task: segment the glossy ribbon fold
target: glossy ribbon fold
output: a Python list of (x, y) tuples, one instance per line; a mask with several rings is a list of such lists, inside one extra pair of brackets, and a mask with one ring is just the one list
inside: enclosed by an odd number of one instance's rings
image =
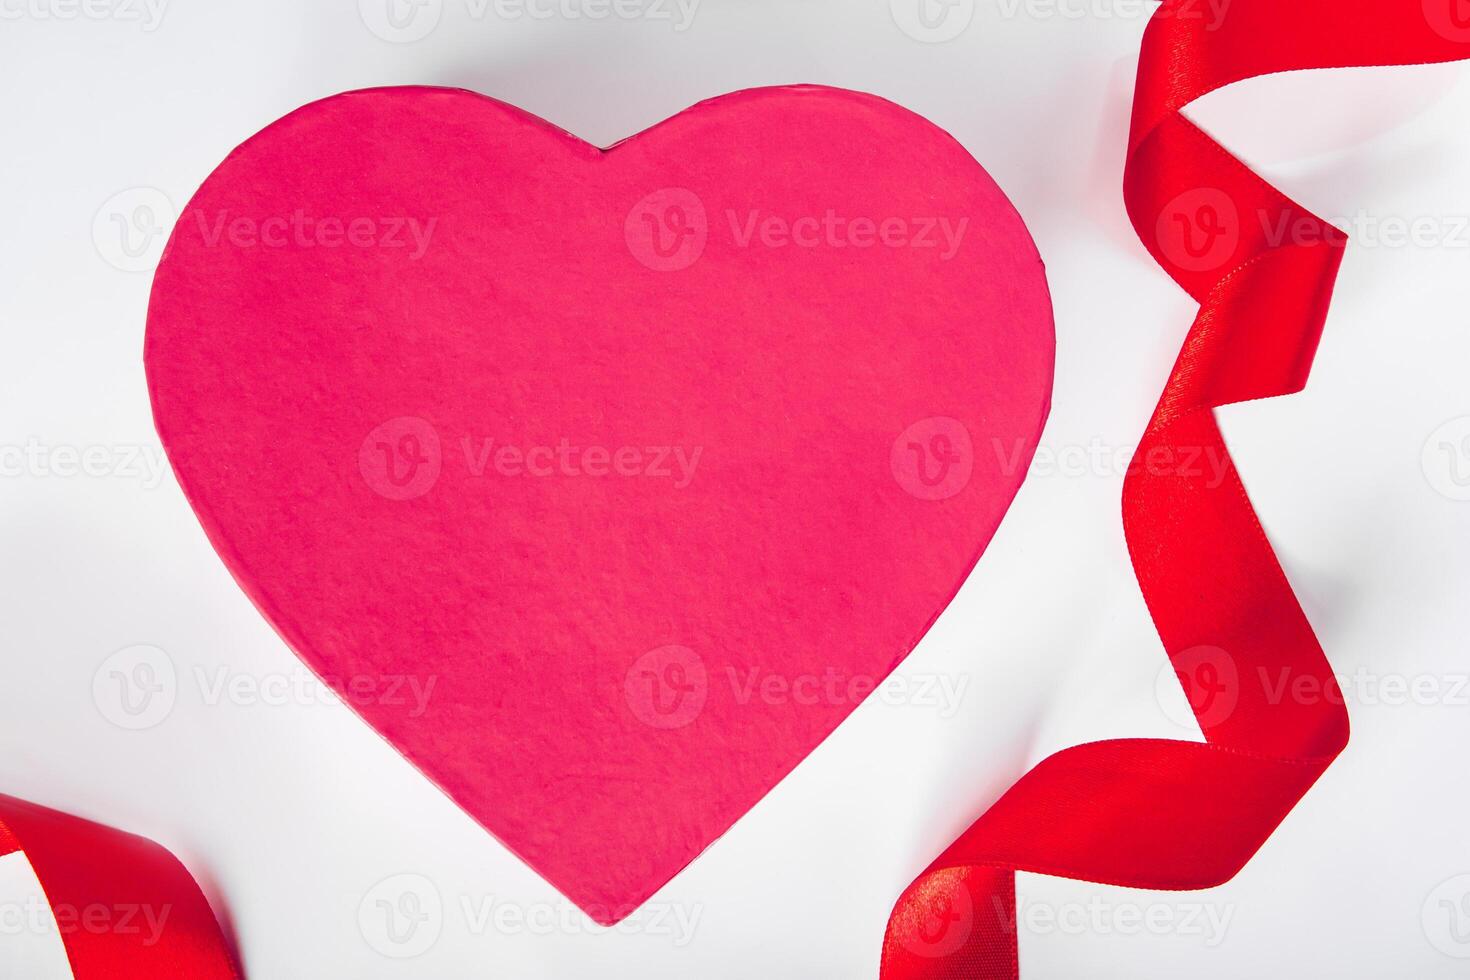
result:
[[(1278, 192), (1179, 113), (1205, 93), (1246, 78), (1297, 69), (1439, 62), (1470, 58), (1470, 19), (1461, 0), (1234, 0), (1218, 21), (1192, 0), (1166, 0), (1150, 22), (1143, 37), (1124, 184), (1124, 199), (1133, 225), (1153, 258), (1202, 305), (1124, 480), (1123, 525), (1140, 588), (1207, 742), (1142, 739), (1085, 743), (1050, 756), (1021, 778), (902, 894), (890, 918), (882, 953), (882, 980), (1014, 980), (1019, 976), (1013, 874), (1021, 870), (1124, 886), (1158, 889), (1199, 889), (1222, 884), (1241, 869), (1348, 742), (1348, 721), (1331, 670), (1252, 509), (1212, 414), (1217, 406), (1296, 392), (1305, 386), (1347, 237)], [(1292, 699), (1291, 684), (1305, 684), (1327, 696)], [(1209, 459), (1208, 468), (1181, 465), (1187, 459)]]
[[(0, 856), (23, 851), (42, 887), (57, 924), (74, 978), (81, 980), (237, 980), (241, 976), (215, 916), (193, 877), (171, 853), (149, 840), (6, 796), (0, 796)], [(11, 976), (0, 963), (0, 973)]]

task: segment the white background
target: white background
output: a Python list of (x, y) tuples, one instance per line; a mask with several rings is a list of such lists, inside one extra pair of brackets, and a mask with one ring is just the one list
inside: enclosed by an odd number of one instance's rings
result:
[[(0, 790), (148, 834), (181, 855), (222, 910), (253, 978), (772, 978), (876, 978), (880, 937), (892, 902), (910, 878), (1031, 763), (1072, 742), (1133, 734), (1193, 738), (1176, 685), (1158, 683), (1163, 660), (1127, 563), (1118, 513), (1122, 471), (1192, 316), (1193, 304), (1153, 266), (1127, 226), (1119, 189), (1136, 50), (1150, 5), (1112, 0), (959, 0), (943, 44), (909, 37), (885, 0), (701, 0), (692, 15), (578, 18), (543, 0), (486, 9), (474, 0), (430, 0), (395, 34), (380, 0), (174, 0), (150, 11), (140, 0), (0, 0), (0, 462)], [(302, 668), (229, 579), (164, 466), (151, 424), (140, 354), (151, 263), (164, 236), (133, 233), (139, 259), (124, 254), (115, 219), (159, 227), (235, 144), (301, 103), (358, 86), (421, 83), (467, 87), (520, 105), (596, 144), (612, 143), (706, 97), (743, 87), (809, 81), (867, 90), (901, 102), (953, 132), (991, 172), (1028, 220), (1048, 265), (1059, 332), (1055, 406), (1037, 466), (975, 575), (898, 675), (966, 682), (958, 705), (869, 702), (750, 815), (653, 900), (657, 914), (612, 935), (593, 929), (342, 706), (312, 695)], [(1470, 906), (1451, 916), (1470, 888), (1467, 692), (1470, 566), (1470, 442), (1470, 274), (1470, 67), (1328, 72), (1251, 81), (1203, 101), (1190, 114), (1299, 200), (1356, 232), (1309, 390), (1301, 396), (1227, 410), (1223, 423), (1270, 535), (1353, 701), (1354, 743), (1237, 881), (1207, 892), (1170, 896), (1022, 875), (1022, 966), (1027, 977), (1463, 977), (1470, 963)], [(0, 977), (66, 976), (58, 945), (0, 915)], [(172, 682), (136, 731), (105, 680), (129, 658), (144, 658)], [(443, 908), (407, 948), (393, 945), (372, 910), (408, 887)], [(23, 860), (0, 862), (0, 912), (26, 901)], [(1383, 679), (1419, 680), (1423, 704), (1384, 698)], [(1391, 227), (1420, 218), (1420, 244), (1394, 244)], [(92, 449), (93, 472), (67, 475), (69, 453)], [(1138, 908), (1165, 925), (1155, 933), (1128, 928)], [(217, 680), (246, 685), (216, 698)]]

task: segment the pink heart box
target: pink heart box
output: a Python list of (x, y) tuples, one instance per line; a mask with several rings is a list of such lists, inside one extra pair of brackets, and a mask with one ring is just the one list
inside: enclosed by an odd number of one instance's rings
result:
[(346, 93), (299, 109), (243, 144), (205, 182), (179, 220), (153, 285), (145, 358), (158, 431), (189, 501), (228, 569), (288, 644), (383, 736), (488, 830), (602, 924), (622, 919), (732, 825), (816, 746), (902, 661), (949, 602), (987, 544), (1023, 478), (1048, 410), (1055, 343), (1042, 263), (1022, 221), (996, 185), (958, 143), (922, 118), (878, 98), (820, 87), (747, 90), (704, 103), (605, 151), (514, 108), (466, 91), (411, 87)]

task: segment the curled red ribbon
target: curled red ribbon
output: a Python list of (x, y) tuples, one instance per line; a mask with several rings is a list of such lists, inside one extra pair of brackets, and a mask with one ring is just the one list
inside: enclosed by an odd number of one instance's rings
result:
[(174, 856), (152, 841), (6, 796), (0, 796), (0, 857), (22, 850), (39, 880), (56, 923), (74, 977), (79, 980), (240, 980), (234, 958), (210, 907), (194, 879)]
[[(1158, 889), (1197, 889), (1218, 885), (1235, 876), (1348, 742), (1348, 721), (1335, 678), (1249, 503), (1212, 414), (1217, 406), (1296, 392), (1307, 380), (1346, 241), (1343, 233), (1283, 196), (1179, 113), (1209, 91), (1249, 77), (1297, 69), (1439, 62), (1470, 58), (1470, 9), (1464, 0), (1234, 0), (1222, 18), (1206, 17), (1195, 0), (1165, 0), (1143, 37), (1124, 183), (1124, 200), (1135, 229), (1152, 256), (1201, 306), (1124, 481), (1123, 527), (1142, 594), (1207, 741), (1115, 740), (1080, 745), (1052, 755), (1027, 773), (905, 890), (891, 914), (882, 951), (882, 980), (1015, 980), (1018, 976), (1013, 874), (1021, 870), (1124, 886)], [(1282, 697), (1282, 680), (1323, 694), (1312, 698)], [(1225, 474), (1177, 464), (1190, 458), (1222, 463)], [(1270, 232), (1292, 228), (1288, 241)]]

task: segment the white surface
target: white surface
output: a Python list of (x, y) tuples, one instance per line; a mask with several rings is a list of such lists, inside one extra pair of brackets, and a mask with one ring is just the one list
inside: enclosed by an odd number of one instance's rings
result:
[[(1149, 261), (1128, 227), (1118, 191), (1135, 55), (1148, 6), (1127, 0), (960, 0), (930, 44), (902, 1), (798, 0), (708, 0), (654, 17), (569, 17), (544, 0), (498, 8), (472, 0), (425, 0), (404, 44), (385, 40), (384, 0), (173, 0), (92, 0), (0, 0), (0, 184), (5, 228), (0, 246), (0, 628), (7, 676), (0, 688), (0, 790), (155, 836), (182, 856), (221, 903), (254, 978), (764, 978), (877, 977), (878, 945), (891, 902), (913, 875), (1030, 763), (1074, 741), (1125, 735), (1199, 736), (1170, 720), (1183, 696), (1154, 694), (1163, 658), (1128, 568), (1118, 515), (1122, 464), (1085, 462), (1093, 445), (1127, 460), (1192, 315), (1192, 305)], [(595, 930), (342, 707), (322, 695), (225, 573), (168, 473), (152, 430), (140, 357), (149, 275), (153, 254), (122, 252), (115, 217), (159, 226), (236, 143), (299, 104), (343, 89), (409, 82), (465, 86), (515, 103), (601, 145), (615, 141), (703, 98), (742, 87), (800, 80), (871, 90), (917, 110), (955, 133), (1006, 189), (1030, 224), (1048, 265), (1059, 327), (1056, 400), (1039, 467), (970, 583), (900, 673), (969, 684), (954, 712), (919, 703), (868, 703), (746, 819), (654, 900), (653, 913), (611, 935)], [(1192, 114), (1312, 208), (1380, 229), (1384, 220), (1432, 219), (1429, 242), (1351, 249), (1310, 389), (1304, 396), (1229, 410), (1223, 420), (1269, 532), (1353, 700), (1354, 743), (1247, 870), (1229, 886), (1198, 894), (1140, 893), (1023, 875), (1022, 960), (1026, 977), (1464, 976), (1470, 941), (1466, 772), (1470, 541), (1470, 445), (1444, 456), (1430, 434), (1470, 413), (1469, 358), (1470, 68), (1447, 67), (1325, 73), (1255, 81), (1209, 98)], [(412, 892), (431, 916), (407, 943), (396, 943), (381, 912)], [(116, 676), (151, 666), (156, 697), (123, 711)], [(1388, 703), (1382, 678), (1419, 680), (1431, 703)], [(1163, 928), (1131, 929), (1136, 908)]]
[[(59, 923), (27, 858), (20, 852), (0, 857), (0, 980), (66, 980), (72, 976), (63, 944)], [(70, 925), (79, 922), (80, 916), (67, 917), (69, 912), (62, 910), (61, 915)]]

